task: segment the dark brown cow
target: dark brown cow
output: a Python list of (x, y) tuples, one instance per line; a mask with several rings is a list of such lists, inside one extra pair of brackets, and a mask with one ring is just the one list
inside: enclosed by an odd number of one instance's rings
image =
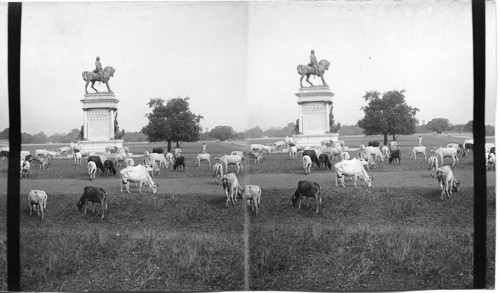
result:
[(104, 211), (107, 207), (106, 199), (107, 195), (104, 189), (102, 188), (90, 186), (86, 186), (82, 195), (80, 199), (77, 203), (77, 208), (80, 213), (84, 207), (84, 214), (86, 214), (87, 208), (88, 203), (92, 203), (92, 208), (94, 213), (94, 203), (98, 203), (101, 205), (102, 215), (103, 220), (105, 215)]
[(320, 185), (316, 182), (306, 181), (307, 180), (302, 180), (298, 182), (297, 189), (291, 198), (292, 206), (296, 207), (298, 201), (298, 209), (300, 209), (302, 200), (302, 196), (305, 196), (309, 207), (309, 197), (315, 198), (316, 204), (316, 214), (319, 214), (320, 206), (322, 202), (321, 189)]

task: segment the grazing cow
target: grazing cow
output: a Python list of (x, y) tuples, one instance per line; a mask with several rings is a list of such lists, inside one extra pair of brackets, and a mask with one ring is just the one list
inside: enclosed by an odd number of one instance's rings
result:
[(297, 157), (297, 148), (294, 146), (290, 146), (289, 149), (289, 155), (291, 159), (296, 159)]
[(221, 181), (224, 174), (222, 164), (220, 163), (215, 163), (212, 168), (213, 168), (213, 177), (216, 178), (215, 181), (217, 185), (221, 184), (222, 183)]
[(356, 158), (349, 160), (344, 160), (335, 164), (334, 166), (336, 174), (335, 181), (335, 186), (339, 187), (338, 186), (337, 178), (340, 178), (342, 186), (345, 187), (344, 181), (344, 177), (354, 177), (354, 186), (357, 187), (356, 184), (357, 177), (361, 177), (366, 183), (368, 187), (371, 187), (371, 183), (373, 178), (369, 177), (364, 167), (367, 162), (363, 160), (361, 161)]
[(298, 182), (298, 186), (295, 192), (291, 198), (292, 206), (294, 207), (298, 206), (298, 209), (300, 209), (302, 202), (302, 196), (305, 196), (309, 207), (309, 197), (314, 198), (316, 203), (316, 214), (320, 213), (319, 212), (320, 208), (322, 202), (321, 189), (320, 185), (316, 182), (302, 180)]
[(452, 166), (454, 166), (456, 161), (457, 165), (458, 165), (459, 160), (457, 154), (457, 150), (454, 148), (445, 148), (439, 147), (441, 148), (435, 148), (431, 150), (431, 153), (433, 153), (441, 159), (441, 165), (445, 164), (444, 163), (444, 159), (445, 157), (449, 157), (452, 158), (453, 162)]
[(173, 167), (174, 172), (177, 168), (178, 167), (182, 166), (183, 171), (185, 171), (185, 157), (183, 156), (177, 156), (176, 155), (175, 160)]
[(32, 160), (33, 166), (35, 163), (40, 164), (40, 169), (48, 168), (46, 167), (50, 166), (50, 163), (48, 161), (48, 159), (49, 155), (43, 155), (39, 154), (41, 155), (36, 155)]
[(207, 161), (210, 167), (211, 167), (210, 154), (204, 153), (206, 154), (198, 154), (195, 161), (194, 162), (198, 164), (199, 167), (201, 167), (201, 161)]
[(309, 174), (311, 171), (312, 160), (311, 160), (310, 156), (306, 155), (304, 155), (302, 159), (303, 163), (303, 167), (304, 169), (305, 175)]
[(170, 162), (170, 161), (166, 159), (166, 157), (162, 154), (156, 153), (152, 153), (145, 156), (144, 164), (147, 165), (153, 165), (152, 161), (158, 162), (160, 169), (163, 165), (167, 170)]
[(379, 147), (380, 143), (377, 141), (370, 141), (369, 143), (368, 141), (368, 146)]
[(437, 178), (442, 191), (441, 194), (441, 201), (442, 199), (443, 201), (445, 193), (449, 199), (451, 194), (452, 196), (453, 191), (457, 192), (459, 191), (460, 181), (455, 178), (451, 169), (450, 166), (446, 165), (439, 168), (436, 171)]
[(241, 196), (242, 199), (247, 202), (247, 206), (251, 204), (252, 210), (257, 216), (259, 214), (261, 198), (261, 190), (259, 186), (255, 185), (246, 185)]
[(48, 197), (45, 191), (41, 190), (31, 190), (28, 195), (28, 200), (30, 208), (30, 216), (32, 215), (32, 211), (35, 210), (37, 211), (37, 215), (40, 216), (41, 213), (41, 219), (43, 219), (46, 212), (46, 208), (47, 202)]
[(236, 155), (219, 155), (215, 157), (215, 160), (219, 160), (225, 167), (226, 173), (228, 172), (228, 165), (231, 164), (235, 164), (237, 168), (237, 172), (235, 173), (239, 173), (240, 169), (242, 167), (241, 163), (242, 159), (240, 156)]
[(231, 155), (237, 155), (241, 157), (245, 156), (244, 155), (244, 152), (242, 151), (233, 151), (232, 150)]
[(273, 145), (266, 145), (268, 146), (264, 146), (262, 149), (262, 150), (265, 154), (269, 154), (270, 152), (274, 151), (274, 149)]
[(345, 152), (341, 152), (340, 155), (341, 160), (349, 160), (350, 158), (350, 157), (349, 153), (344, 151)]
[(316, 163), (318, 167), (320, 167), (320, 163), (315, 150), (304, 150), (302, 153), (303, 156), (307, 155), (308, 156), (309, 156), (312, 162)]
[(320, 169), (322, 170), (326, 170), (327, 166), (330, 170), (332, 166), (332, 165), (328, 157), (329, 156), (325, 154), (321, 154), (319, 157), (320, 165)]
[(81, 165), (82, 155), (82, 153), (80, 152), (74, 152), (73, 155), (75, 163), (75, 165)]
[(369, 146), (364, 148), (364, 155), (365, 159), (369, 161), (369, 157), (375, 156), (374, 162), (375, 161), (379, 160), (380, 161), (384, 161), (384, 156), (380, 148), (372, 146)]
[(67, 146), (63, 147), (58, 148), (58, 150), (57, 150), (60, 156), (61, 155), (64, 153), (66, 153), (67, 156), (67, 154), (71, 149), (71, 147), (70, 146)]
[(126, 166), (134, 166), (135, 163), (133, 159), (131, 158), (127, 158), (125, 161)]
[(96, 165), (96, 167), (100, 169), (104, 175), (105, 173), (105, 169), (100, 156), (97, 156), (93, 155), (95, 156), (90, 156), (87, 158), (87, 162), (93, 161)]
[(228, 173), (222, 177), (222, 185), (227, 198), (226, 205), (226, 206), (230, 206), (229, 205), (230, 200), (233, 205), (237, 204), (236, 203), (238, 194), (241, 192), (241, 188), (236, 175), (233, 173)]
[(401, 157), (400, 156), (400, 150), (398, 149), (392, 150), (392, 148), (389, 152), (389, 164), (392, 164), (393, 160), (395, 164), (396, 160), (398, 160), (398, 164), (400, 164)]
[(281, 147), (283, 150), (284, 146), (285, 145), (287, 144), (286, 141), (282, 140), (283, 141), (278, 141), (273, 143), (274, 150), (275, 149), (277, 149)]
[(125, 168), (120, 170), (121, 184), (120, 189), (123, 194), (123, 185), (127, 186), (126, 187), (126, 191), (130, 194), (129, 184), (130, 182), (135, 183), (139, 183), (139, 193), (143, 193), (141, 189), (143, 183), (150, 188), (151, 192), (155, 194), (157, 190), (157, 184), (154, 183), (151, 176), (150, 176), (149, 172), (153, 168), (149, 167), (149, 168), (140, 164), (136, 166), (129, 166)]
[(115, 166), (121, 166), (121, 163), (124, 162), (128, 158), (124, 156), (119, 154), (116, 154), (114, 157), (114, 161), (113, 161)]
[(111, 175), (112, 172), (114, 174), (112, 175), (116, 175), (116, 170), (114, 164), (114, 162), (110, 160), (105, 160), (103, 164), (105, 169), (105, 175)]
[(257, 150), (259, 151), (265, 147), (265, 145), (261, 144), (251, 144), (250, 146), (250, 150)]
[(86, 186), (81, 197), (80, 198), (77, 203), (77, 207), (79, 212), (81, 212), (83, 207), (84, 209), (83, 215), (85, 215), (87, 210), (88, 203), (92, 203), (92, 208), (94, 213), (94, 203), (99, 203), (101, 206), (102, 215), (101, 219), (104, 219), (105, 215), (105, 210), (107, 210), (107, 196), (106, 191), (102, 188), (90, 186)]
[(20, 154), (20, 160), (23, 160), (24, 161), (26, 157), (26, 156), (30, 155), (30, 152), (28, 151), (21, 151)]
[(430, 176), (433, 177), (434, 177), (434, 175), (439, 166), (438, 162), (438, 158), (436, 156), (432, 155), (429, 159), (428, 161), (429, 165), (429, 170), (431, 171)]
[(153, 148), (152, 153), (154, 153), (163, 154), (164, 150), (163, 148)]
[(88, 172), (91, 182), (94, 178), (95, 180), (95, 175), (97, 170), (96, 163), (94, 161), (90, 161), (87, 163), (88, 167)]
[(257, 151), (253, 150), (248, 152), (245, 152), (244, 155), (247, 159), (248, 157), (248, 164), (250, 161), (250, 159), (254, 159), (254, 165), (255, 163), (259, 164), (262, 162), (260, 161), (265, 161), (265, 158), (263, 157), (264, 149), (261, 151)]
[(410, 154), (411, 157), (413, 154), (414, 160), (417, 160), (417, 156), (415, 155), (422, 153), (424, 156), (425, 160), (427, 160), (426, 153), (426, 147), (424, 146), (415, 146), (417, 147), (413, 147), (412, 152)]
[(28, 177), (30, 168), (30, 162), (28, 161), (20, 161), (20, 177)]
[(468, 151), (466, 150), (462, 144), (453, 143), (449, 143), (447, 146), (447, 148), (455, 148), (457, 151), (457, 153), (461, 153), (464, 157), (466, 156)]

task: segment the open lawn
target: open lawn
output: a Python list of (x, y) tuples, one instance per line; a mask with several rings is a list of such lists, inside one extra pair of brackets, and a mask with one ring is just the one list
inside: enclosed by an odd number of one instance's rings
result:
[[(33, 171), (21, 181), (21, 237), (22, 289), (26, 291), (194, 290), (207, 291), (236, 290), (277, 290), (300, 291), (456, 289), (472, 288), (473, 275), (473, 167), (472, 154), (462, 158), (453, 171), (461, 183), (461, 191), (441, 201), (437, 180), (430, 177), (423, 155), (415, 161), (408, 156), (410, 148), (416, 144), (418, 136), (397, 137), (402, 156), (401, 164), (389, 165), (386, 160), (367, 172), (374, 178), (370, 189), (361, 181), (355, 189), (350, 179), (346, 180), (346, 188), (336, 186), (333, 170), (320, 171), (315, 165), (310, 175), (304, 175), (300, 159), (292, 160), (285, 154), (268, 154), (263, 165), (247, 164), (238, 176), (243, 184), (257, 184), (263, 189), (261, 214), (255, 217), (240, 199), (237, 206), (225, 206), (226, 199), (221, 187), (214, 183), (211, 169), (205, 161), (200, 168), (192, 162), (201, 149), (201, 142), (180, 145), (187, 160), (186, 171), (163, 170), (154, 180), (159, 185), (157, 194), (140, 193), (131, 185), (132, 194), (121, 194), (119, 176), (106, 177), (99, 173), (95, 181), (89, 181), (85, 164), (78, 166), (70, 159), (55, 159), (48, 169)], [(291, 207), (290, 200), (298, 181), (303, 179), (317, 181), (323, 188), (324, 204), (319, 215), (304, 205), (300, 211)], [(109, 194), (108, 213), (103, 221), (97, 214), (101, 207), (82, 216), (76, 209), (76, 202), (86, 185), (103, 187)], [(495, 220), (495, 171), (487, 171), (488, 231), (488, 286), (494, 286)], [(47, 217), (43, 221), (28, 214), (27, 193), (32, 189), (42, 189), (48, 193)], [(241, 144), (207, 142), (209, 154), (215, 155), (246, 148)], [(428, 151), (434, 146), (445, 146), (449, 142), (463, 143), (463, 139), (443, 136), (423, 136)], [(6, 289), (5, 244), (0, 246), (0, 291)], [(0, 201), (5, 202), (7, 169), (5, 161), (0, 167)], [(135, 155), (165, 144), (127, 144)], [(346, 144), (353, 149), (374, 139), (361, 137), (345, 137)], [(5, 216), (0, 221), (0, 240), (5, 240)], [(23, 150), (49, 149), (57, 146), (23, 146)], [(251, 143), (268, 143), (279, 139), (251, 140)], [(0, 205), (0, 214), (5, 214), (5, 205)], [(451, 160), (445, 158), (445, 164), (451, 164)]]

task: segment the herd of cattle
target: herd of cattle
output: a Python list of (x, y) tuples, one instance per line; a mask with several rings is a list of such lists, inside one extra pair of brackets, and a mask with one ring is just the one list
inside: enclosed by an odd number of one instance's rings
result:
[[(244, 163), (262, 164), (266, 155), (281, 148), (283, 152), (288, 152), (290, 159), (296, 159), (298, 153), (302, 152), (302, 165), (305, 175), (310, 174), (312, 165), (316, 164), (320, 170), (334, 169), (335, 177), (335, 186), (338, 186), (337, 177), (345, 188), (344, 177), (351, 177), (356, 188), (357, 177), (363, 179), (368, 187), (371, 187), (373, 178), (368, 175), (369, 168), (375, 168), (376, 162), (383, 162), (387, 156), (389, 164), (401, 161), (401, 151), (394, 141), (388, 146), (379, 146), (377, 142), (369, 142), (367, 146), (361, 145), (357, 150), (357, 157), (350, 159), (350, 154), (353, 150), (346, 147), (343, 141), (335, 142), (330, 145), (322, 143), (322, 147), (298, 147), (289, 141), (280, 141), (269, 145), (251, 144), (247, 151), (234, 151), (230, 154), (218, 155), (213, 159), (217, 162), (212, 166), (210, 154), (205, 152), (205, 144), (202, 153), (196, 156), (194, 164), (201, 166), (201, 161), (206, 161), (213, 171), (216, 183), (222, 185), (226, 198), (226, 206), (235, 205), (238, 197), (243, 199), (255, 214), (259, 213), (262, 191), (258, 185), (249, 185), (243, 186), (239, 183), (237, 175), (243, 168)], [(55, 150), (36, 150), (34, 157), (27, 151), (21, 151), (21, 178), (29, 176), (29, 172), (36, 164), (41, 169), (48, 167), (53, 159), (71, 150), (73, 154), (74, 164), (82, 165), (82, 158), (86, 158), (89, 179), (94, 181), (98, 169), (105, 175), (116, 175), (118, 166), (125, 165), (119, 172), (121, 184), (119, 189), (123, 194), (123, 185), (130, 194), (130, 183), (137, 183), (140, 194), (144, 183), (154, 195), (157, 191), (157, 185), (153, 180), (155, 174), (159, 175), (162, 169), (168, 169), (171, 163), (174, 170), (185, 170), (186, 160), (179, 148), (175, 149), (174, 153), (166, 152), (160, 148), (153, 149), (152, 153), (146, 152), (135, 160), (142, 160), (136, 166), (134, 160), (130, 155), (127, 147), (115, 147), (107, 148), (105, 153), (92, 153), (80, 151), (76, 145)], [(409, 153), (415, 161), (420, 154), (428, 161), (432, 177), (436, 177), (441, 189), (441, 200), (446, 194), (449, 199), (454, 191), (459, 191), (460, 181), (456, 179), (450, 166), (444, 164), (444, 158), (452, 158), (453, 166), (459, 162), (459, 154), (465, 157), (471, 148), (467, 141), (463, 144), (449, 144), (445, 147), (434, 148), (430, 150), (431, 155), (427, 160), (427, 148), (423, 146), (414, 146)], [(321, 188), (317, 182), (301, 180), (291, 198), (292, 205), (300, 209), (302, 198), (312, 198), (316, 203), (316, 213), (319, 213), (322, 201)], [(88, 204), (100, 203), (102, 212), (102, 219), (107, 208), (107, 195), (105, 190), (99, 187), (87, 186), (77, 204), (78, 210), (86, 213)], [(43, 190), (31, 190), (28, 195), (31, 213), (37, 207), (36, 211), (43, 219), (48, 195)], [(495, 144), (485, 144), (486, 170), (495, 168)], [(0, 158), (0, 163), (8, 154), (8, 150), (3, 149)], [(236, 172), (228, 172), (229, 165), (235, 165)]]

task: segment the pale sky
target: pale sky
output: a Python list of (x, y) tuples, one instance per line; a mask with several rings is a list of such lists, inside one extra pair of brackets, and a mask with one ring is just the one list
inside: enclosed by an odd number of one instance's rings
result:
[[(333, 101), (335, 121), (345, 125), (353, 125), (363, 117), (364, 95), (366, 91), (406, 90), (406, 101), (410, 106), (419, 108), (418, 120), (427, 122), (434, 118), (448, 118), (452, 124), (465, 123), (473, 118), (472, 14), (470, 1), (343, 1), (269, 2), (147, 2), (23, 3), (21, 60), (22, 131), (33, 134), (43, 131), (48, 135), (58, 132), (66, 133), (83, 125), (82, 99), (85, 92), (82, 71), (94, 70), (95, 56), (100, 56), (103, 67), (112, 66), (117, 71), (109, 83), (118, 100), (118, 119), (120, 127), (128, 131), (138, 131), (147, 124), (148, 98), (161, 97), (165, 99), (189, 96), (191, 109), (196, 114), (204, 116), (201, 127), (211, 129), (218, 125), (229, 125), (239, 132), (258, 125), (263, 129), (282, 127), (298, 118), (297, 93), (299, 89), (299, 77), (296, 67), (309, 61), (310, 50), (315, 49), (317, 58), (330, 60), (331, 65), (324, 77), (334, 94)], [(496, 76), (495, 2), (486, 2), (487, 52), (486, 124), (495, 124)], [(7, 68), (7, 3), (0, 3), (0, 68)], [(8, 127), (7, 84), (7, 70), (0, 70), (0, 131)], [(320, 84), (321, 79), (310, 77), (313, 84)], [(98, 90), (105, 91), (105, 85), (95, 85)]]

